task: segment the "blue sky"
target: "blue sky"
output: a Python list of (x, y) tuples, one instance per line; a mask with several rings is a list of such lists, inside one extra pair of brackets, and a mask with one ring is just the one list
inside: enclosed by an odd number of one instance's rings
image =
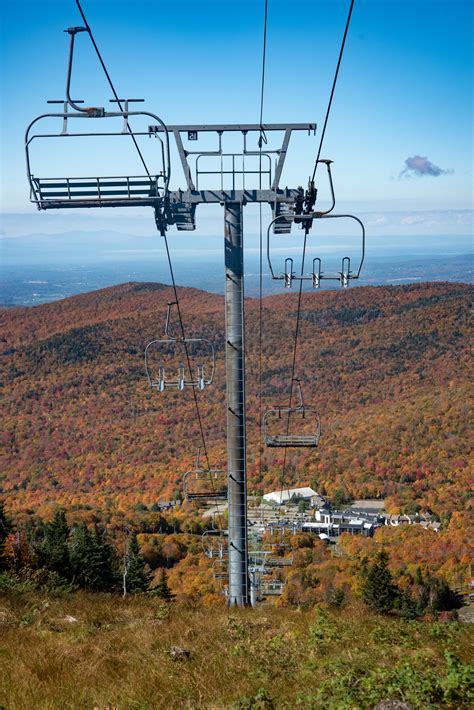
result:
[[(450, 210), (455, 224), (462, 213), (460, 233), (470, 229), (467, 210), (472, 208), (472, 24), (473, 4), (467, 0), (356, 0), (355, 8), (323, 153), (334, 160), (334, 177), (339, 209), (377, 213), (380, 226), (396, 211), (406, 214), (428, 212), (432, 217), (411, 222), (422, 230), (440, 231), (432, 213)], [(160, 115), (166, 123), (258, 122), (262, 38), (263, 0), (241, 0), (237, 3), (222, 0), (138, 3), (121, 0), (83, 0), (83, 7), (120, 95), (146, 98), (146, 108)], [(63, 97), (68, 43), (64, 28), (82, 23), (73, 0), (0, 0), (2, 15), (2, 212), (35, 214), (35, 207), (29, 205), (23, 153), (23, 132), (30, 119), (46, 109), (45, 101)], [(348, 0), (318, 0), (298, 6), (281, 0), (269, 0), (267, 73), (264, 122), (322, 122), (348, 7)], [(111, 95), (86, 36), (79, 36), (73, 93), (91, 105), (105, 105)], [(291, 185), (304, 183), (310, 173), (317, 146), (315, 139), (298, 137), (289, 155), (286, 182)], [(75, 157), (84, 164), (86, 156), (69, 154), (59, 139), (38, 171), (44, 173), (48, 162), (64, 175)], [(438, 176), (409, 173), (399, 178), (408, 158), (421, 155), (442, 171)], [(43, 214), (28, 222), (25, 233), (41, 232)], [(104, 215), (102, 210), (96, 224), (117, 222), (117, 214)], [(204, 212), (203, 229), (222, 215)], [(92, 175), (98, 160), (93, 148), (88, 158)], [(85, 215), (77, 215), (78, 224), (84, 224)], [(119, 161), (119, 153), (104, 154)], [(92, 230), (95, 216), (87, 216)]]

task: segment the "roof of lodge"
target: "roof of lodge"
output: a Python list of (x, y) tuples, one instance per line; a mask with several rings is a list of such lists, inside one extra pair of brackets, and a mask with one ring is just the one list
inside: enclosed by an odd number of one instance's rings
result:
[(272, 498), (276, 497), (281, 500), (290, 500), (293, 496), (305, 498), (306, 497), (318, 496), (319, 494), (310, 487), (302, 487), (298, 488), (293, 488), (276, 491), (269, 492), (264, 494), (263, 498)]

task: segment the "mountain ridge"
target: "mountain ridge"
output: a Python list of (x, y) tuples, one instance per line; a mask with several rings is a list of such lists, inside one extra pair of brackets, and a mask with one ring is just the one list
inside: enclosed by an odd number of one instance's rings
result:
[[(7, 417), (3, 443), (4, 491), (19, 510), (42, 502), (103, 507), (148, 504), (179, 492), (183, 473), (191, 467), (199, 440), (191, 392), (158, 394), (148, 388), (143, 367), (143, 345), (161, 335), (167, 302), (175, 299), (170, 286), (148, 282), (131, 282), (44, 305), (2, 310), (2, 366)], [(385, 496), (393, 510), (417, 505), (439, 513), (465, 508), (469, 471), (466, 453), (469, 356), (468, 308), (472, 289), (468, 284), (430, 283), (406, 286), (362, 287), (344, 292), (303, 293), (297, 375), (302, 378), (306, 401), (321, 411), (323, 434), (319, 451), (288, 455), (288, 482), (305, 483), (332, 495), (341, 490), (346, 496)], [(222, 296), (180, 286), (178, 290), (187, 336), (211, 338), (217, 352), (216, 383), (199, 394), (212, 465), (225, 465), (224, 317)], [(263, 408), (288, 402), (297, 293), (266, 297), (263, 302)], [(246, 298), (249, 456), (249, 488), (255, 494), (279, 485), (282, 452), (265, 450), (259, 472), (258, 331), (259, 300)], [(21, 489), (21, 500), (13, 501)]]

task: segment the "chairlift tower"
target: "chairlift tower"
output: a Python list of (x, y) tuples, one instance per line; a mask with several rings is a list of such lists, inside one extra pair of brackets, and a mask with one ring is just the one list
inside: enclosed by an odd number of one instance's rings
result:
[[(172, 221), (180, 231), (195, 230), (195, 208), (201, 204), (220, 204), (224, 209), (225, 320), (228, 506), (228, 565), (229, 587), (228, 596), (230, 605), (245, 606), (251, 603), (251, 584), (248, 565), (247, 516), (245, 359), (244, 266), (243, 209), (248, 203), (269, 203), (275, 217), (290, 213), (293, 205), (304, 196), (302, 187), (281, 189), (279, 184), (292, 132), (301, 130), (314, 135), (316, 127), (314, 123), (296, 124), (249, 124), (185, 125), (167, 126), (170, 135), (174, 136), (186, 183), (186, 189), (169, 192), (169, 204), (164, 213), (158, 213), (157, 225), (160, 229), (159, 220), (165, 218), (167, 208)], [(202, 133), (216, 136), (215, 150), (185, 150), (183, 142), (183, 135), (190, 141), (197, 141)], [(256, 145), (263, 131), (267, 134), (278, 132), (283, 134), (282, 143), (276, 149), (252, 150), (249, 145)], [(241, 152), (225, 152), (224, 143), (227, 133), (240, 134), (242, 141)], [(212, 189), (200, 189), (200, 183), (204, 177), (214, 176), (218, 185)], [(152, 125), (149, 132), (160, 134), (165, 130), (161, 125)], [(290, 231), (291, 224), (282, 225), (280, 220), (275, 231)]]
[[(131, 100), (124, 100), (124, 110), (108, 112), (101, 108), (80, 109), (82, 101), (69, 101), (69, 83), (66, 101), (61, 101), (63, 112), (39, 115), (28, 127), (25, 138), (26, 158), (31, 200), (42, 210), (73, 208), (148, 206), (154, 208), (157, 227), (162, 234), (172, 224), (180, 231), (192, 231), (196, 228), (195, 213), (199, 204), (220, 204), (224, 209), (226, 401), (227, 417), (228, 534), (229, 605), (240, 606), (250, 605), (250, 584), (248, 566), (246, 464), (245, 342), (243, 208), (248, 203), (268, 203), (272, 208), (274, 217), (291, 213), (292, 206), (305, 195), (301, 187), (280, 189), (279, 184), (292, 131), (303, 131), (314, 135), (315, 123), (271, 124), (165, 125), (158, 117), (144, 111), (130, 111)], [(123, 123), (115, 133), (108, 129), (103, 135), (129, 135), (129, 120), (130, 116), (156, 118), (156, 122), (134, 135), (156, 137), (159, 142), (160, 170), (153, 175), (132, 176), (42, 177), (32, 173), (31, 149), (35, 141), (45, 138), (102, 135), (98, 130), (71, 132), (71, 124), (77, 119), (88, 119), (87, 128), (105, 119), (118, 119)], [(170, 190), (170, 137), (174, 137), (186, 184), (185, 189)], [(275, 149), (253, 150), (249, 147), (249, 136), (253, 137), (255, 146), (263, 131), (268, 134), (276, 132), (283, 133), (282, 144)], [(216, 148), (211, 151), (192, 151), (184, 149), (183, 136), (189, 141), (198, 141), (200, 134), (214, 134), (217, 138)], [(226, 153), (223, 147), (223, 138), (226, 133), (240, 134), (243, 143), (240, 152)], [(33, 133), (36, 123), (43, 119), (58, 119), (58, 133)], [(215, 175), (217, 184), (214, 189), (201, 189), (199, 182), (210, 175)], [(274, 232), (289, 232), (292, 224), (278, 222)], [(218, 161), (218, 166), (210, 170), (202, 168), (206, 160)], [(164, 390), (168, 383), (160, 380), (159, 390)], [(182, 378), (182, 384), (196, 385), (191, 376), (189, 383)], [(190, 156), (194, 156), (194, 172), (190, 163)]]
[[(334, 277), (347, 287), (350, 278), (358, 278), (363, 259), (356, 274), (351, 273), (350, 260), (346, 257), (337, 276), (322, 274), (320, 259), (314, 258), (312, 274), (294, 274), (291, 259), (285, 260), (285, 273), (275, 274), (270, 257), (270, 229), (275, 234), (290, 234), (292, 222), (299, 223), (307, 234), (314, 219), (325, 218), (335, 205), (329, 161), (316, 161), (327, 164), (333, 203), (328, 212), (313, 212), (317, 193), (311, 181), (306, 192), (302, 187), (280, 188), (280, 181), (292, 133), (300, 130), (315, 135), (315, 123), (166, 125), (161, 118), (151, 112), (134, 110), (129, 105), (143, 99), (118, 99), (117, 94), (112, 101), (119, 110), (107, 111), (102, 107), (82, 107), (83, 101), (71, 98), (71, 83), (74, 43), (77, 34), (90, 31), (89, 27), (72, 27), (65, 31), (71, 36), (65, 100), (47, 102), (61, 105), (63, 111), (39, 115), (28, 126), (25, 137), (26, 160), (31, 200), (40, 210), (101, 207), (153, 207), (158, 231), (164, 236), (172, 224), (180, 231), (193, 231), (196, 226), (196, 207), (202, 204), (220, 204), (224, 209), (225, 285), (225, 336), (227, 416), (228, 538), (229, 605), (245, 606), (251, 603), (247, 538), (245, 351), (243, 207), (251, 203), (267, 203), (272, 207), (273, 218), (268, 228), (267, 251), (272, 278), (284, 280), (286, 286), (291, 287), (293, 280), (310, 279), (314, 288), (319, 288), (321, 279)], [(64, 139), (80, 136), (124, 136), (134, 141), (147, 175), (43, 177), (33, 173), (31, 151), (38, 140), (55, 138)], [(171, 385), (182, 389), (187, 385), (199, 390), (212, 381), (213, 367), (207, 378), (202, 368), (187, 377), (183, 365), (169, 381), (161, 368), (156, 379), (147, 372), (149, 383), (161, 392)], [(171, 163), (170, 156), (170, 138), (174, 138), (185, 181), (184, 189), (170, 190)], [(153, 138), (158, 169), (149, 172), (136, 140), (137, 136)], [(203, 134), (214, 136), (216, 143), (213, 150), (190, 150)], [(56, 132), (37, 132), (37, 124), (44, 119), (59, 124)], [(240, 150), (225, 151), (224, 144), (229, 134), (241, 139)], [(140, 117), (152, 125), (132, 131), (130, 117), (137, 121)], [(281, 145), (271, 148), (267, 141), (267, 136), (282, 134)], [(169, 348), (180, 340), (166, 332), (166, 343)], [(209, 189), (202, 186), (213, 177), (217, 183)], [(110, 120), (120, 122), (115, 132), (110, 126)], [(218, 475), (215, 469), (207, 471), (207, 478)], [(106, 118), (105, 130), (96, 130)], [(80, 124), (80, 131), (73, 131), (71, 126)], [(295, 411), (304, 414), (303, 403)], [(319, 425), (315, 437), (319, 440)]]

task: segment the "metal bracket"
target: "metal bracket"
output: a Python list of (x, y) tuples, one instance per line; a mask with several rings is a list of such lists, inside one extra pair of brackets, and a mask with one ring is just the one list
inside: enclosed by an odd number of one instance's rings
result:
[[(63, 123), (63, 128), (60, 135), (65, 136), (69, 135), (67, 130), (68, 112), (69, 102), (62, 100), (48, 100), (47, 103), (50, 104), (59, 104), (63, 105), (64, 116)], [(74, 104), (82, 104), (85, 102), (82, 100), (74, 100)]]
[[(198, 176), (204, 174), (220, 176), (221, 191), (225, 191), (224, 180), (224, 175), (232, 175), (232, 190), (235, 190), (235, 177), (239, 174), (242, 178), (242, 188), (245, 192), (245, 176), (254, 174), (259, 175), (261, 180), (261, 169), (253, 171), (247, 168), (245, 158), (249, 156), (261, 157), (265, 156), (271, 162), (271, 155), (275, 156), (275, 166), (273, 180), (271, 180), (271, 168), (269, 173), (270, 180), (269, 189), (276, 192), (278, 189), (292, 132), (305, 130), (314, 135), (316, 131), (316, 123), (296, 123), (294, 124), (215, 124), (193, 125), (172, 125), (168, 127), (174, 136), (187, 187), (187, 192), (195, 192), (198, 188)], [(276, 149), (254, 150), (248, 150), (248, 134), (253, 132), (259, 134), (264, 133), (279, 131), (284, 133), (281, 147)], [(186, 150), (183, 145), (182, 134), (186, 134), (189, 140), (198, 140), (200, 133), (217, 133), (218, 139), (217, 150)], [(228, 132), (241, 133), (243, 143), (241, 151), (236, 153), (225, 153), (223, 147), (223, 134)], [(199, 160), (206, 157), (221, 157), (221, 164), (219, 169), (206, 171), (198, 170)], [(231, 156), (234, 161), (232, 169), (225, 171), (222, 160), (226, 155)], [(194, 177), (188, 157), (196, 156), (195, 175)], [(150, 134), (158, 133), (163, 129), (159, 126), (150, 125), (149, 130)], [(238, 155), (242, 160), (242, 169), (235, 168), (235, 159)], [(261, 189), (261, 183), (257, 186)]]
[(129, 134), (131, 131), (128, 120), (129, 104), (132, 103), (143, 103), (145, 99), (109, 99), (109, 103), (117, 103), (120, 109), (123, 103), (123, 109), (124, 119), (122, 131), (122, 134)]
[(70, 43), (68, 64), (66, 82), (66, 99), (70, 106), (75, 110), (83, 113), (92, 118), (103, 117), (105, 113), (105, 109), (102, 107), (96, 107), (82, 108), (70, 98), (70, 90), (75, 39), (76, 34), (84, 32), (90, 34), (88, 27), (72, 27), (65, 30), (64, 31), (70, 35)]

